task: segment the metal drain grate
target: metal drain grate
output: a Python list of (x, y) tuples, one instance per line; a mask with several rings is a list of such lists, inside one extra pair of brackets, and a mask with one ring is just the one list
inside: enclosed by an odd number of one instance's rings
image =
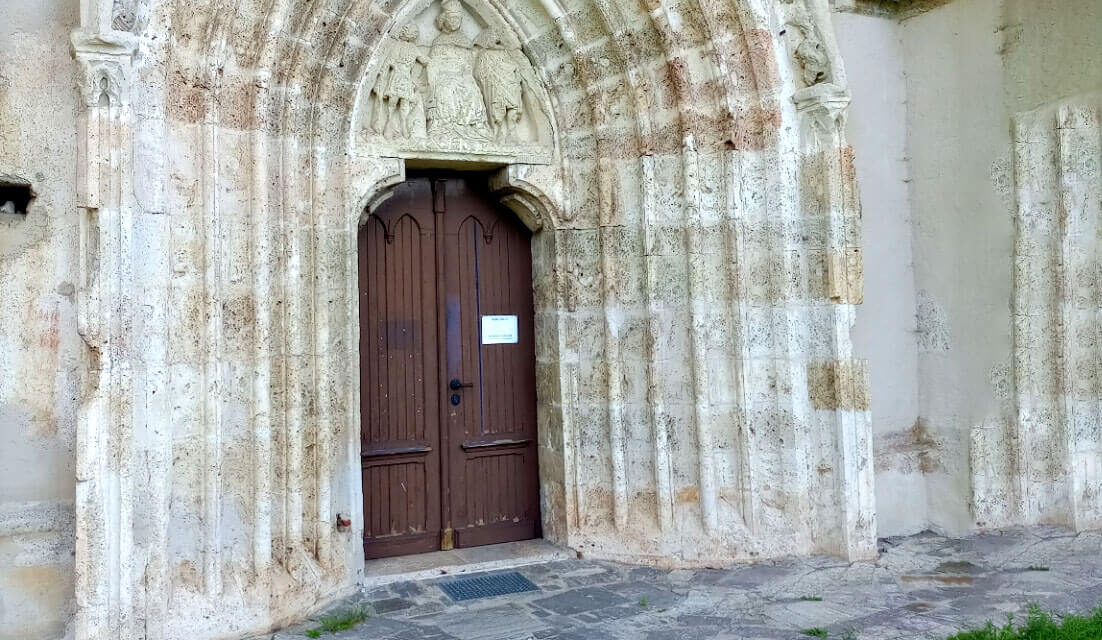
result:
[(537, 586), (517, 572), (510, 572), (487, 575), (483, 574), (457, 578), (439, 584), (440, 588), (454, 601), (464, 601), (540, 590)]

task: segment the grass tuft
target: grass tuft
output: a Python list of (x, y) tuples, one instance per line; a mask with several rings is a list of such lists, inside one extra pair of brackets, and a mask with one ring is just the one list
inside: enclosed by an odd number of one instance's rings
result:
[(358, 625), (364, 621), (369, 617), (369, 611), (365, 606), (347, 611), (331, 616), (323, 617), (320, 622), (321, 626), (317, 628), (306, 631), (305, 634), (308, 638), (320, 638), (323, 633), (338, 633), (350, 629)]
[(804, 596), (800, 597), (800, 601), (819, 602), (823, 601), (823, 598), (819, 596)]
[(1030, 571), (1034, 571), (1045, 572), (1050, 571), (1049, 567), (1036, 565), (1032, 565), (1027, 568)]
[(643, 596), (639, 602), (639, 606), (644, 607), (648, 606), (647, 605), (647, 597)]
[(1035, 605), (1031, 606), (1024, 625), (1015, 628), (1012, 616), (1005, 626), (997, 627), (990, 622), (983, 629), (971, 631), (952, 636), (948, 640), (1095, 640), (1102, 637), (1102, 606), (1086, 616), (1069, 615), (1062, 617), (1055, 617)]
[(825, 638), (828, 636), (828, 632), (825, 629), (816, 627), (816, 628), (805, 629), (802, 633), (807, 636)]

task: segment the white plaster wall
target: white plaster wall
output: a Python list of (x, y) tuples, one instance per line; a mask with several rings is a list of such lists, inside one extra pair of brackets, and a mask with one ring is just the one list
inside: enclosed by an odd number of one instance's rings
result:
[(80, 346), (75, 327), (73, 274), (77, 238), (74, 213), (75, 161), (74, 66), (68, 52), (68, 36), (78, 21), (77, 3), (66, 0), (3, 0), (0, 23), (0, 174), (13, 174), (32, 182), (39, 195), (25, 219), (0, 218), (0, 639), (50, 639), (63, 635), (73, 610), (73, 496), (74, 428)]
[(1014, 113), (1035, 109), (1067, 97), (1079, 95), (1102, 89), (1102, 3), (1097, 0), (1003, 0), (1004, 14), (999, 28), (1003, 43), (1006, 78), (1004, 89), (1007, 107)]
[(904, 55), (907, 62), (907, 120), (914, 233), (914, 256), (918, 301), (919, 382), (920, 415), (931, 448), (927, 477), (931, 525), (953, 534), (970, 529), (969, 435), (973, 427), (1001, 418), (1001, 405), (994, 392), (997, 378), (1008, 370), (1010, 353), (1010, 278), (1013, 248), (1012, 227), (1005, 200), (997, 193), (992, 178), (994, 171), (1006, 171), (1009, 155), (1009, 119), (1002, 103), (999, 4), (988, 0), (961, 0), (905, 21), (902, 27)]
[(921, 532), (927, 525), (926, 488), (923, 470), (928, 460), (918, 416), (918, 355), (915, 334), (916, 302), (910, 206), (908, 198), (906, 144), (906, 91), (900, 22), (882, 18), (849, 13), (834, 16), (839, 45), (846, 63), (852, 97), (847, 133), (854, 150), (862, 205), (865, 270), (865, 303), (858, 311), (852, 339), (858, 356), (868, 360), (870, 369), (879, 537)]

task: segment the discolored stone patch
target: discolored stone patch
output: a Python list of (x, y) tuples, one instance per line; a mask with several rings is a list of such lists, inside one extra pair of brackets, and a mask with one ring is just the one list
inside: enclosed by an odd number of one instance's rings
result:
[(870, 404), (867, 367), (863, 363), (855, 361), (815, 363), (808, 366), (808, 393), (813, 406), (817, 409), (868, 411)]

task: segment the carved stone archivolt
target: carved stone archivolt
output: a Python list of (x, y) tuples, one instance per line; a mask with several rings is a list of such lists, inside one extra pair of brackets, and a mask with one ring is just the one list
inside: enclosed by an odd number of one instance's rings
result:
[(539, 163), (549, 162), (552, 148), (550, 111), (546, 89), (515, 39), (506, 31), (475, 13), (459, 0), (444, 0), (434, 3), (393, 30), (376, 56), (378, 63), (370, 70), (360, 95), (360, 143), (370, 154), (451, 159), (495, 159), (518, 162)]

